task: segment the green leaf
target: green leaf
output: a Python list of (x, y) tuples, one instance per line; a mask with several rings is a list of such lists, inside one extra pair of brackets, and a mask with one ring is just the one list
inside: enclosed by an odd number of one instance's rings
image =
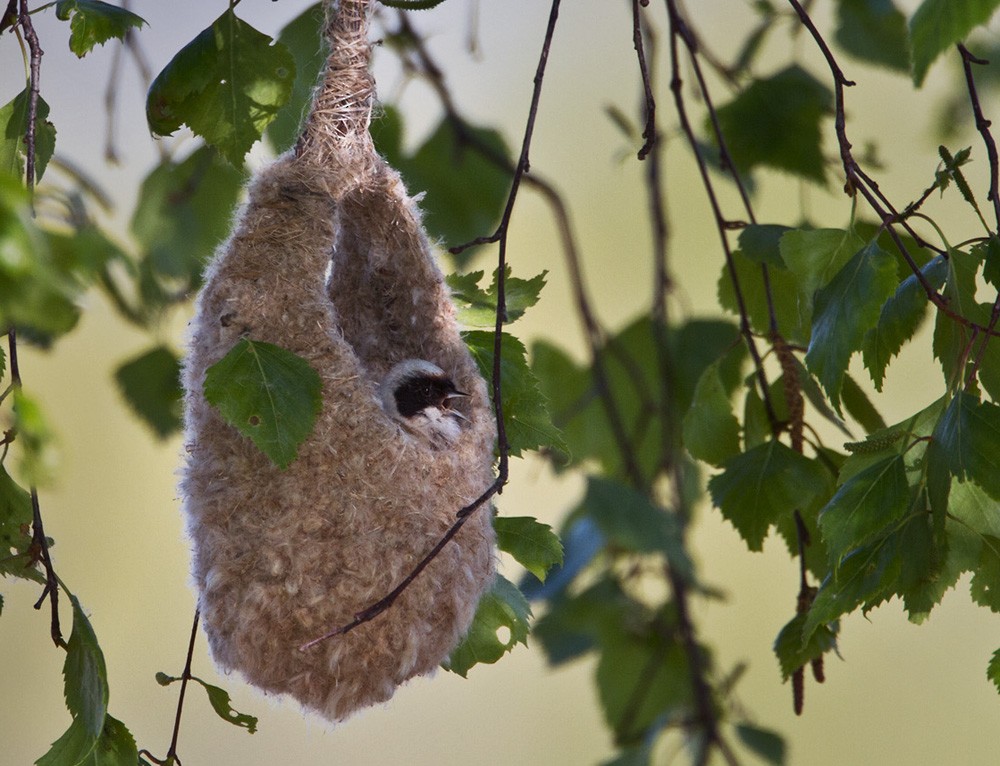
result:
[(911, 70), (914, 84), (919, 87), (922, 83), (931, 64), (943, 52), (962, 40), (975, 28), (989, 21), (1000, 0), (924, 0), (910, 19), (909, 28), (911, 55)]
[(620, 633), (623, 625), (637, 623), (645, 616), (640, 605), (626, 596), (620, 585), (608, 576), (603, 576), (587, 588), (571, 597), (561, 596), (554, 600), (546, 614), (535, 624), (532, 633), (541, 643), (549, 664), (555, 666), (565, 663), (595, 649), (600, 642), (613, 642)]
[(97, 746), (97, 737), (88, 732), (81, 718), (74, 718), (69, 728), (53, 743), (51, 748), (35, 762), (37, 766), (88, 766), (94, 762), (93, 754)]
[(892, 0), (838, 0), (838, 23), (835, 38), (840, 47), (850, 54), (864, 61), (904, 73), (909, 71), (909, 56), (906, 19), (903, 13), (896, 8)]
[(92, 754), (93, 758), (92, 766), (134, 766), (138, 763), (139, 757), (137, 747), (133, 736), (124, 724), (111, 716), (107, 715), (102, 733)]
[(849, 361), (854, 352), (860, 349), (866, 333), (876, 324), (883, 304), (892, 293), (897, 281), (893, 257), (873, 243), (858, 252), (816, 296), (811, 338), (805, 360), (808, 367), (819, 379), (835, 409), (839, 412), (842, 385)]
[(34, 221), (29, 198), (21, 182), (0, 173), (0, 263), (0, 327), (16, 325), (23, 340), (29, 338), (45, 346), (54, 338), (71, 330), (78, 320), (79, 310), (74, 301), (80, 291), (79, 285), (71, 276), (61, 272), (45, 237)]
[[(772, 265), (768, 269), (769, 284), (779, 333), (790, 342), (803, 343), (808, 341), (809, 324), (811, 319), (811, 296), (804, 293), (796, 276), (790, 270)], [(750, 260), (739, 251), (734, 251), (733, 256), (733, 265), (752, 329), (763, 335), (770, 334), (770, 313), (761, 265)], [(739, 315), (739, 307), (729, 268), (724, 265), (717, 284), (718, 297), (720, 305), (734, 314)]]
[[(27, 133), (29, 106), (29, 92), (27, 88), (0, 108), (0, 174), (4, 173), (16, 179), (22, 179), (25, 171), (25, 166), (27, 146), (25, 142)], [(50, 108), (43, 98), (38, 96), (35, 126), (35, 182), (40, 181), (54, 151), (56, 136), (55, 126), (47, 120)]]
[(698, 382), (691, 406), (685, 414), (683, 421), (683, 434), (685, 447), (694, 458), (719, 466), (740, 451), (740, 424), (733, 412), (732, 403), (720, 376), (719, 362), (715, 362), (705, 370)]
[(738, 737), (743, 744), (763, 759), (767, 763), (777, 766), (783, 766), (786, 762), (786, 745), (784, 739), (774, 731), (743, 723), (736, 724), (735, 729)]
[[(504, 332), (501, 338), (501, 389), (504, 420), (510, 455), (517, 457), (525, 451), (551, 446), (566, 452), (566, 447), (559, 431), (553, 424), (548, 412), (546, 400), (540, 391), (537, 380), (527, 364), (525, 346), (516, 338)], [(494, 333), (483, 331), (469, 331), (462, 335), (484, 378), (492, 380), (494, 357)]]
[[(250, 734), (255, 733), (259, 719), (254, 716), (240, 713), (232, 708), (230, 694), (221, 688), (208, 683), (194, 675), (188, 677), (203, 687), (213, 709), (219, 717), (231, 724), (247, 729)], [(155, 673), (155, 679), (158, 684), (165, 687), (182, 679), (178, 677), (172, 676), (162, 672)]]
[(807, 296), (811, 306), (814, 293), (829, 284), (865, 244), (854, 232), (841, 229), (794, 229), (784, 233), (779, 242), (780, 255), (787, 268), (798, 278), (801, 291)]
[(1000, 648), (994, 652), (988, 666), (987, 673), (987, 677), (997, 688), (1000, 692)]
[(40, 582), (44, 580), (35, 567), (34, 558), (31, 552), (33, 512), (29, 493), (17, 484), (7, 472), (4, 466), (0, 463), (0, 575), (19, 577)]
[(324, 14), (321, 3), (317, 2), (307, 8), (280, 31), (277, 38), (277, 43), (286, 47), (295, 61), (295, 78), (287, 101), (277, 112), (274, 119), (266, 128), (266, 135), (276, 153), (281, 153), (291, 148), (299, 137), (303, 120), (312, 101), (312, 96), (329, 51), (329, 44), (323, 32)]
[[(462, 275), (452, 274), (447, 276), (445, 280), (452, 292), (452, 297), (458, 308), (458, 317), (460, 322), (468, 327), (495, 327), (498, 295), (498, 270), (494, 270), (492, 284), (485, 290), (478, 285), (484, 273), (480, 271)], [(545, 284), (546, 270), (528, 280), (512, 277), (510, 268), (508, 265), (504, 282), (506, 314), (504, 320), (506, 324), (514, 322), (524, 314), (525, 310), (533, 306), (538, 302), (541, 290)]]
[(17, 442), (21, 449), (19, 465), (20, 474), (29, 485), (42, 486), (50, 483), (53, 479), (53, 467), (55, 463), (54, 444), (54, 434), (49, 425), (44, 412), (38, 402), (21, 388), (15, 388), (13, 395), (14, 417), (14, 428), (17, 434)]
[(75, 595), (70, 597), (73, 608), (73, 625), (63, 669), (65, 683), (64, 690), (67, 706), (74, 718), (80, 721), (85, 731), (95, 739), (100, 736), (104, 728), (109, 695), (106, 667), (104, 657), (92, 627)]
[(239, 19), (231, 8), (174, 56), (152, 84), (147, 97), (147, 117), (151, 130), (157, 135), (171, 135), (184, 124), (216, 148), (236, 167), (242, 167), (244, 156), (289, 98), (294, 80), (295, 62), (285, 45), (273, 44), (271, 39)]
[(867, 395), (850, 374), (845, 374), (841, 393), (844, 406), (848, 414), (855, 419), (868, 434), (885, 429), (886, 424), (880, 413), (876, 410)]
[[(925, 317), (928, 304), (927, 294), (915, 275), (910, 274), (897, 288), (895, 292), (883, 306), (877, 324), (866, 333), (862, 346), (864, 364), (869, 371), (876, 390), (881, 391), (889, 362), (914, 335)], [(943, 285), (948, 273), (949, 265), (947, 260), (938, 255), (922, 268), (922, 274), (933, 289), (938, 290)]]
[(586, 513), (595, 520), (610, 544), (631, 551), (643, 553), (664, 553), (677, 574), (689, 580), (693, 577), (693, 566), (685, 548), (682, 527), (675, 514), (654, 504), (646, 495), (623, 483), (601, 477), (589, 476), (587, 490), (583, 506)]
[[(984, 326), (989, 320), (988, 314), (984, 316), (975, 299), (979, 258), (963, 251), (950, 250), (948, 254), (948, 276), (943, 294), (951, 311), (974, 321), (980, 321)], [(957, 383), (964, 370), (963, 364), (967, 358), (971, 330), (964, 325), (954, 320), (944, 312), (937, 312), (932, 346), (934, 356), (940, 360), (946, 383), (950, 385)]]
[(520, 642), (526, 646), (531, 612), (528, 602), (514, 584), (498, 574), (491, 589), (481, 600), (468, 633), (443, 664), (445, 668), (465, 677), (473, 666), (480, 663), (493, 664)]
[(180, 359), (166, 346), (157, 346), (121, 365), (115, 373), (115, 378), (121, 392), (135, 413), (162, 439), (179, 431), (183, 425), (181, 416), (182, 394), (180, 383)]
[(93, 737), (86, 732), (78, 718), (74, 719), (69, 729), (53, 746), (51, 750), (35, 762), (39, 766), (135, 766), (140, 760), (134, 738), (125, 725), (108, 714), (99, 737)]
[(935, 440), (940, 444), (943, 454), (947, 455), (949, 468), (953, 476), (962, 481), (973, 480), (995, 499), (1000, 499), (1000, 406), (988, 402), (980, 403), (974, 395), (961, 390), (953, 398), (942, 416), (934, 433)]
[(208, 402), (216, 407), (225, 420), (254, 442), (278, 467), (284, 469), (295, 459), (299, 445), (310, 435), (322, 404), (322, 382), (317, 372), (306, 360), (291, 352), (269, 343), (243, 338), (222, 359), (207, 370), (204, 385), (204, 394)]
[(623, 625), (615, 632), (605, 634), (598, 663), (596, 681), (600, 700), (607, 723), (612, 729), (619, 744), (632, 744), (642, 739), (648, 727), (663, 716), (682, 715), (691, 703), (692, 688), (688, 663), (683, 649), (667, 630), (657, 630), (650, 624), (632, 628)]
[(553, 532), (551, 527), (538, 521), (532, 517), (505, 517), (499, 516), (494, 518), (493, 524), (496, 531), (498, 548), (512, 556), (520, 564), (544, 583), (548, 571), (552, 566), (563, 564), (563, 548), (557, 535)]
[(804, 641), (810, 641), (815, 631), (862, 605), (865, 613), (894, 595), (903, 595), (921, 586), (923, 577), (934, 568), (935, 551), (928, 513), (910, 514), (888, 534), (851, 552), (823, 583), (806, 617), (802, 632)]
[(94, 45), (101, 45), (113, 38), (124, 40), (129, 30), (133, 28), (140, 28), (146, 23), (144, 19), (126, 9), (117, 7), (98, 0), (58, 0), (56, 7), (56, 16), (62, 20), (71, 19), (70, 25), (71, 33), (69, 43), (70, 50), (81, 58), (93, 49)]
[(806, 639), (803, 635), (807, 614), (804, 612), (796, 614), (781, 630), (776, 638), (773, 649), (779, 661), (783, 680), (787, 681), (799, 669), (832, 650), (836, 649), (836, 632), (826, 625), (821, 626)]
[(974, 573), (970, 585), (970, 591), (973, 601), (982, 606), (988, 607), (994, 612), (1000, 612), (1000, 538), (989, 536), (984, 536), (979, 564)]
[(152, 170), (142, 183), (137, 204), (130, 225), (131, 231), (146, 253), (141, 267), (155, 287), (160, 280), (170, 280), (169, 289), (185, 291), (196, 289), (200, 285), (202, 273), (217, 245), (228, 235), (234, 209), (242, 189), (242, 174), (220, 158), (210, 147), (202, 146), (180, 163), (168, 159)]
[(756, 263), (766, 264), (783, 268), (787, 267), (780, 252), (780, 240), (784, 234), (792, 229), (788, 226), (769, 224), (764, 225), (750, 224), (742, 229), (738, 238), (740, 250), (745, 257)]
[[(399, 168), (410, 192), (427, 192), (421, 203), (424, 214), (424, 223), (432, 239), (439, 239), (449, 246), (461, 245), (481, 236), (493, 234), (507, 198), (511, 177), (506, 168), (513, 166), (509, 151), (501, 134), (493, 129), (467, 127), (468, 136), (458, 136), (451, 120), (445, 117), (426, 141), (411, 157), (406, 157)], [(470, 145), (471, 141), (483, 145), (498, 161), (492, 161)], [(464, 264), (471, 256), (471, 250), (456, 260)]]
[(820, 465), (776, 441), (769, 441), (727, 461), (724, 471), (711, 479), (708, 485), (713, 501), (744, 539), (750, 550), (760, 551), (771, 526), (797, 509), (807, 507), (824, 494), (829, 483), (828, 476)]
[(800, 66), (793, 65), (768, 78), (757, 79), (731, 102), (718, 109), (718, 118), (722, 132), (734, 161), (742, 173), (761, 165), (788, 172), (819, 183), (825, 182), (824, 161), (821, 144), (820, 120), (832, 110), (832, 92)]
[(820, 512), (819, 523), (835, 567), (840, 563), (850, 550), (870, 541), (905, 514), (910, 500), (903, 455), (895, 455), (882, 460), (857, 474), (839, 488), (834, 496)]

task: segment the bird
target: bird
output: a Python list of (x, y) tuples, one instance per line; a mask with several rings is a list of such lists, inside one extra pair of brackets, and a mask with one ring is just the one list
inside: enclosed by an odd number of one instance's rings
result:
[(445, 448), (454, 444), (459, 438), (464, 422), (468, 422), (468, 418), (452, 406), (457, 399), (468, 397), (467, 393), (458, 390), (451, 378), (437, 364), (421, 359), (406, 359), (392, 367), (379, 387), (379, 398), (384, 411), (409, 433), (418, 437), (434, 448)]

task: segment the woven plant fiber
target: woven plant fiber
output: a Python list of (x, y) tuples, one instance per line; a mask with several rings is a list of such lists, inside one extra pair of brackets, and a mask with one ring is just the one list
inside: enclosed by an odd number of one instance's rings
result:
[[(478, 510), (386, 612), (352, 630), (302, 651), (302, 645), (342, 625), (393, 589), (446, 532), (459, 509), (477, 499), (491, 484), (495, 427), (485, 385), (460, 336), (453, 305), (422, 228), (419, 210), (396, 173), (375, 152), (367, 131), (375, 88), (368, 70), (367, 1), (342, 0), (339, 9), (328, 10), (332, 52), (298, 146), (256, 175), (230, 237), (210, 266), (197, 305), (184, 371), (187, 457), (181, 484), (202, 622), (215, 661), (266, 692), (289, 696), (331, 720), (341, 720), (360, 708), (387, 700), (404, 680), (435, 670), (468, 629), (477, 604), (494, 577), (494, 540), (489, 507)], [(315, 426), (288, 469), (280, 470), (248, 439), (224, 421), (202, 394), (206, 370), (244, 337), (276, 344), (305, 358), (322, 377), (322, 408)], [(455, 445), (437, 448), (405, 432), (379, 406), (378, 383), (398, 361), (425, 358), (442, 368), (468, 397), (458, 405), (467, 420)]]

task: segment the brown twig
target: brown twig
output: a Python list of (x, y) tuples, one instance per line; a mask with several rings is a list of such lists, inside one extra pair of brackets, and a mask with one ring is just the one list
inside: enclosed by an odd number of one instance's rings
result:
[[(678, 38), (682, 41), (694, 60), (697, 49), (696, 41), (687, 24), (678, 11), (675, 0), (666, 0), (671, 32), (671, 89), (682, 131), (686, 137), (697, 164), (703, 187), (709, 199), (718, 232), (740, 317), (740, 329), (752, 358), (760, 391), (773, 433), (777, 433), (780, 427), (770, 395), (770, 389), (762, 359), (751, 328), (747, 306), (737, 273), (734, 257), (727, 235), (730, 225), (723, 213), (710, 176), (706, 160), (699, 146), (688, 116), (683, 94), (683, 83), (680, 73)], [(721, 139), (721, 131), (717, 137)]]
[[(32, 510), (32, 538), (31, 551), (35, 560), (41, 562), (44, 570), (45, 584), (42, 593), (34, 605), (34, 609), (40, 609), (47, 599), (50, 605), (50, 634), (54, 644), (60, 647), (66, 647), (61, 632), (58, 601), (60, 587), (52, 561), (42, 518), (37, 488), (32, 484), (29, 492)], [(19, 362), (16, 330), (12, 327), (7, 330), (8, 342), (8, 358), (13, 389), (18, 391), (22, 386), (22, 381)]]
[[(971, 66), (989, 64), (985, 60), (975, 57), (961, 42), (957, 47), (961, 57), (968, 92), (977, 130), (980, 134), (987, 152), (990, 170), (990, 181), (987, 199), (992, 202), (997, 226), (996, 233), (1000, 233), (1000, 165), (996, 143), (990, 129), (992, 123), (984, 116)], [(966, 386), (974, 385), (989, 342), (1000, 317), (1000, 290), (998, 290), (991, 311), (990, 319), (979, 349), (973, 361)]]
[(501, 491), (506, 481), (506, 471), (500, 471), (493, 484), (473, 502), (459, 510), (453, 523), (435, 545), (410, 571), (394, 589), (381, 599), (356, 613), (352, 620), (300, 646), (300, 651), (305, 651), (329, 639), (345, 634), (380, 615), (391, 607), (397, 599), (458, 533), (475, 511), (487, 504), (490, 499)]
[(647, 59), (644, 49), (642, 22), (640, 7), (647, 5), (648, 1), (632, 0), (632, 19), (633, 25), (632, 34), (633, 46), (636, 52), (639, 65), (645, 106), (643, 138), (644, 143), (637, 153), (637, 159), (644, 160), (649, 154), (657, 140), (656, 129), (656, 108)]
[(27, 123), (25, 139), (26, 149), (26, 178), (25, 183), (30, 195), (33, 191), (35, 184), (36, 150), (36, 124), (38, 112), (40, 69), (41, 59), (44, 53), (41, 47), (30, 16), (27, 0), (19, 0), (19, 10), (17, 25), (21, 27), (29, 50), (29, 78)]
[[(29, 75), (27, 123), (25, 139), (26, 168), (25, 183), (29, 195), (33, 195), (35, 184), (36, 152), (36, 126), (39, 96), (40, 65), (43, 54), (36, 31), (33, 26), (26, 0), (19, 0), (16, 25), (20, 26), (29, 50)], [(50, 634), (55, 646), (65, 647), (61, 631), (58, 607), (59, 584), (52, 562), (40, 508), (37, 488), (32, 484), (29, 492), (32, 509), (32, 554), (42, 563), (45, 573), (45, 586), (34, 606), (38, 610), (47, 599), (50, 605)], [(14, 327), (8, 327), (7, 331), (11, 377), (15, 390), (23, 387), (18, 357), (17, 333)], [(9, 17), (13, 4), (8, 6), (5, 18)]]
[(171, 739), (167, 753), (163, 759), (156, 758), (147, 750), (140, 750), (139, 754), (160, 765), (174, 764), (181, 766), (181, 761), (177, 754), (177, 747), (187, 685), (192, 676), (191, 670), (200, 617), (200, 610), (196, 608), (194, 615), (184, 667), (180, 680), (180, 687)]

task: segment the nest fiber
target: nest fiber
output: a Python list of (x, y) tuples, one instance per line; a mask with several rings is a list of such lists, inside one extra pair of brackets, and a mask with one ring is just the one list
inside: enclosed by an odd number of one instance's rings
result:
[[(394, 589), (451, 526), (457, 510), (475, 500), (491, 484), (495, 432), (485, 385), (460, 336), (449, 295), (432, 257), (417, 208), (395, 171), (376, 155), (367, 131), (373, 96), (364, 0), (344, 0), (327, 25), (333, 50), (298, 147), (263, 171), (253, 180), (233, 233), (211, 264), (198, 302), (184, 374), (188, 455), (181, 484), (203, 624), (215, 662), (268, 692), (287, 695), (334, 721), (362, 707), (387, 700), (404, 680), (435, 669), (463, 635), (494, 573), (493, 536), (489, 509), (479, 510), (383, 615), (304, 651), (300, 646), (343, 624)], [(201, 393), (206, 371), (244, 337), (276, 344), (308, 360), (322, 378), (322, 409), (314, 429), (287, 470), (280, 470), (248, 439), (222, 420)], [(469, 418), (456, 444), (438, 449), (404, 432), (378, 404), (377, 385), (397, 362), (411, 358), (427, 359), (443, 369), (469, 398), (461, 410)]]

